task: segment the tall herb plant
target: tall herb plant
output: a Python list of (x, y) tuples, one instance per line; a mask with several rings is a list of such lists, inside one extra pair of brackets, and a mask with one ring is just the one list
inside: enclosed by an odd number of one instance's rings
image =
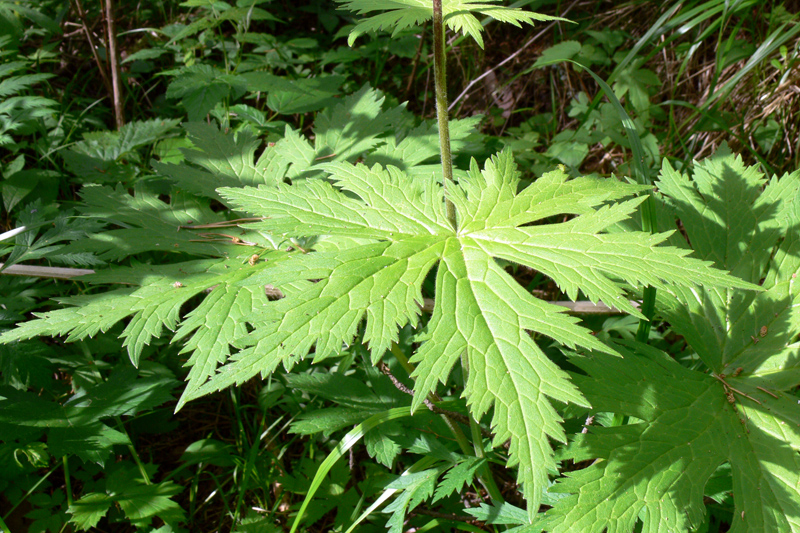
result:
[[(370, 16), (355, 26), (349, 39), (384, 28), (396, 31), (433, 19), (437, 123), (412, 126), (403, 107), (388, 107), (378, 92), (366, 87), (317, 115), (312, 140), (287, 125), (283, 138), (256, 155), (261, 143), (248, 130), (232, 135), (204, 122), (184, 125), (191, 144), (180, 163), (157, 163), (156, 171), (173, 185), (168, 203), (141, 182), (133, 190), (89, 185), (82, 190), (84, 216), (116, 226), (71, 244), (63, 253), (91, 253), (111, 263), (143, 253), (177, 257), (177, 262), (111, 267), (83, 279), (105, 289), (62, 300), (67, 307), (44, 313), (0, 337), (4, 344), (44, 335), (68, 335), (67, 341), (83, 339), (128, 320), (122, 333), (132, 364), (140, 366), (147, 346), (167, 328), (188, 356), (189, 375), (178, 406), (217, 390), (298, 366), (304, 359), (335, 365), (342, 375), (314, 381), (300, 375), (288, 383), (362, 408), (297, 425), (299, 432), (332, 431), (358, 424), (339, 444), (312, 483), (312, 494), (332, 462), (384, 424), (432, 410), (457, 443), (462, 457), (421, 436), (407, 448), (428, 456), (387, 486), (375, 506), (401, 491), (388, 510), (390, 531), (401, 532), (406, 513), (427, 498), (448, 496), (477, 477), (492, 503), (471, 513), (486, 521), (520, 526), (518, 531), (630, 531), (640, 519), (646, 531), (690, 529), (704, 520), (703, 498), (709, 479), (732, 479), (735, 503), (734, 530), (798, 531), (798, 413), (789, 391), (796, 383), (797, 271), (796, 213), (792, 203), (800, 188), (798, 174), (771, 179), (762, 194), (763, 177), (726, 152), (696, 168), (693, 180), (665, 165), (658, 186), (664, 198), (650, 200), (648, 185), (570, 175), (558, 167), (524, 186), (509, 150), (463, 169), (454, 168), (450, 149), (463, 145), (475, 120), (450, 121), (446, 111), (445, 28), (466, 33), (482, 46), (480, 15), (517, 24), (553, 18), (472, 0), (434, 2), (353, 0), (343, 7)], [(516, 265), (548, 275), (571, 299), (601, 300), (644, 321), (648, 319), (628, 299), (645, 287), (658, 290), (661, 311), (687, 339), (697, 362), (689, 369), (644, 343), (604, 343), (560, 308), (535, 297), (515, 280), (506, 265)], [(413, 382), (413, 394), (394, 407), (377, 411), (337, 391), (360, 349), (374, 366)], [(43, 428), (75, 418), (37, 410), (37, 404), (8, 394), (0, 402), (2, 422)], [(489, 464), (504, 456), (514, 466), (527, 503), (527, 514), (504, 502)], [(645, 200), (667, 228), (675, 224), (664, 204), (679, 214), (699, 259), (676, 232), (651, 234), (631, 219)], [(114, 499), (92, 493), (70, 507), (80, 527), (92, 527)], [(567, 442), (564, 417), (607, 420), (554, 453), (551, 441)], [(72, 406), (86, 416), (119, 416), (130, 411), (119, 397), (100, 415), (89, 410), (93, 402)], [(599, 460), (550, 484), (562, 461)], [(155, 373), (138, 379), (163, 397), (170, 385)], [(372, 455), (390, 464), (400, 450), (373, 444)], [(180, 520), (181, 512), (164, 503), (164, 520)], [(423, 291), (432, 281), (433, 295), (428, 319)], [(113, 443), (108, 444), (85, 459), (104, 460)], [(557, 351), (543, 349), (542, 336), (556, 341)], [(164, 494), (175, 494), (173, 485), (157, 485)], [(456, 386), (467, 402), (447, 393)], [(297, 530), (308, 500), (292, 526)], [(710, 266), (732, 270), (740, 280)], [(539, 514), (542, 501), (553, 508)]]

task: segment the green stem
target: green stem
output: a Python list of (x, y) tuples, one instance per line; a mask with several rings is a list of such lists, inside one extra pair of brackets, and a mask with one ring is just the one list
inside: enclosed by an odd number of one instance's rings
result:
[[(474, 455), (480, 458), (486, 458), (482, 447), (483, 437), (477, 423), (472, 416), (468, 414), (473, 444), (470, 450), (470, 443), (466, 436), (456, 422), (445, 414), (440, 415), (452, 433), (464, 455)], [(478, 473), (479, 480), (493, 501), (500, 503), (505, 502), (491, 472), (487, 461)], [(390, 350), (409, 376), (415, 371), (414, 367), (396, 343), (392, 343)], [(434, 392), (427, 397), (431, 403), (436, 404), (442, 400)], [(463, 356), (462, 360), (467, 359)]]
[(65, 488), (67, 503), (68, 507), (73, 505), (73, 495), (71, 485), (71, 480), (68, 460), (68, 456), (64, 455), (62, 458), (62, 462), (64, 471), (65, 483)]
[[(468, 410), (471, 434), (475, 456), (485, 461), (479, 472), (479, 479), (494, 502), (501, 503), (505, 501), (498, 488), (491, 472), (490, 466), (485, 454), (483, 447), (483, 437), (477, 422)], [(462, 375), (465, 387), (466, 387), (469, 371), (469, 363), (466, 352), (461, 356), (462, 368)]]
[[(47, 479), (58, 467), (57, 465), (52, 467), (49, 471), (39, 478), (34, 485), (29, 488), (25, 495), (22, 496), (11, 508), (7, 510), (5, 515), (2, 519), (8, 520), (9, 518), (21, 503), (27, 500)], [(4, 526), (6, 525), (0, 521), (0, 525)], [(3, 533), (7, 533), (4, 530)]]
[(442, 6), (441, 0), (433, 0), (433, 27), (434, 49), (434, 73), (437, 119), (438, 125), (446, 209), (446, 216), (455, 230), (457, 227), (455, 207), (448, 195), (448, 188), (454, 185), (449, 129), (447, 97), (446, 88), (445, 43), (445, 30), (443, 21)]
[(151, 485), (152, 483), (146, 471), (146, 469), (139, 456), (125, 428), (120, 416), (115, 416), (114, 418), (120, 431), (125, 435), (129, 442), (126, 446), (133, 457), (145, 485)]
[[(646, 320), (640, 320), (638, 326), (636, 337), (636, 341), (642, 343), (647, 344), (655, 311), (656, 288), (649, 286), (644, 288), (642, 304), (640, 310), (642, 314), (646, 317)], [(647, 199), (641, 206), (641, 216), (643, 231), (653, 234), (658, 231), (657, 224), (655, 200), (651, 191)]]

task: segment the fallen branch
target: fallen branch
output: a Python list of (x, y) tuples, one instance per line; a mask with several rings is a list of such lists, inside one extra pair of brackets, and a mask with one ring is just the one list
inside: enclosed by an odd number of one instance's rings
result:
[[(96, 273), (91, 269), (34, 266), (32, 265), (13, 265), (3, 270), (3, 264), (0, 262), (0, 274), (16, 275), (34, 277), (60, 279), (68, 279)], [(552, 304), (567, 308), (569, 313), (581, 315), (612, 315), (625, 314), (620, 311), (601, 302), (596, 304), (589, 301), (551, 301)], [(273, 299), (281, 299), (283, 295), (280, 290), (268, 284), (265, 288), (267, 296)], [(422, 311), (429, 313), (434, 310), (434, 300), (430, 298), (424, 298), (421, 307)], [(630, 301), (633, 306), (638, 309), (640, 304), (635, 301)]]

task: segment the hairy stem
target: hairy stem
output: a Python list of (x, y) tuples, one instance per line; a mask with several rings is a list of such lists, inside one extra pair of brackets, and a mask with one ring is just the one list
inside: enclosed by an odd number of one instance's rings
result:
[(433, 26), (434, 48), (434, 74), (437, 118), (438, 122), (439, 136), (446, 209), (446, 215), (453, 228), (457, 228), (455, 207), (448, 195), (448, 188), (454, 184), (450, 143), (446, 86), (445, 49), (445, 30), (443, 21), (442, 6), (441, 0), (433, 0)]

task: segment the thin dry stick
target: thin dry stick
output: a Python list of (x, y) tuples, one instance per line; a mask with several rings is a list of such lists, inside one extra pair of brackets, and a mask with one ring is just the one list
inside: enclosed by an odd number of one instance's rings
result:
[(105, 0), (105, 12), (107, 36), (107, 53), (110, 66), (112, 81), (112, 95), (117, 129), (120, 129), (125, 123), (121, 89), (120, 69), (116, 35), (113, 12), (113, 0)]
[(409, 77), (407, 85), (405, 90), (406, 98), (408, 98), (412, 89), (413, 85), (419, 65), (421, 57), (421, 53), (423, 48), (426, 30), (427, 26), (427, 21), (421, 29), (420, 40), (413, 62), (413, 66), (412, 71)]
[[(429, 410), (437, 414), (444, 415), (453, 420), (460, 422), (465, 425), (469, 426), (470, 422), (468, 417), (460, 413), (439, 407), (427, 398), (422, 401)], [(402, 383), (392, 374), (391, 370), (386, 363), (382, 362), (378, 364), (377, 368), (390, 379), (396, 388), (402, 392), (409, 395), (414, 396), (415, 392)], [(482, 427), (480, 429), (483, 436), (491, 438), (493, 433)]]
[[(55, 267), (50, 267), (16, 264), (3, 269), (3, 263), (0, 263), (0, 274), (15, 275), (56, 279), (67, 279), (96, 273), (91, 269), (86, 269)], [(609, 315), (623, 314), (622, 312), (601, 302), (595, 304), (588, 301), (550, 301), (549, 303), (563, 307), (573, 314), (586, 315), (590, 314)], [(270, 285), (265, 285), (265, 294), (272, 299), (279, 299), (285, 297), (280, 290)], [(431, 298), (425, 298), (419, 306), (422, 312), (430, 313), (434, 310), (435, 301)], [(640, 303), (635, 301), (629, 301), (638, 310)]]
[(74, 0), (76, 10), (82, 24), (83, 30), (87, 38), (94, 59), (97, 65), (103, 83), (109, 95), (113, 94), (111, 82), (110, 82), (104, 65), (97, 52), (97, 47), (94, 42), (91, 31), (88, 26), (86, 14), (81, 3), (81, 0)]
[[(501, 62), (473, 80), (469, 82), (467, 86), (450, 104), (447, 111), (451, 111), (456, 104), (464, 97), (465, 97), (473, 86), (498, 69), (514, 59), (524, 50), (541, 37), (555, 25), (557, 21), (554, 21), (533, 37), (520, 48)], [(568, 13), (578, 2), (580, 0), (576, 0), (563, 12), (562, 17)]]

